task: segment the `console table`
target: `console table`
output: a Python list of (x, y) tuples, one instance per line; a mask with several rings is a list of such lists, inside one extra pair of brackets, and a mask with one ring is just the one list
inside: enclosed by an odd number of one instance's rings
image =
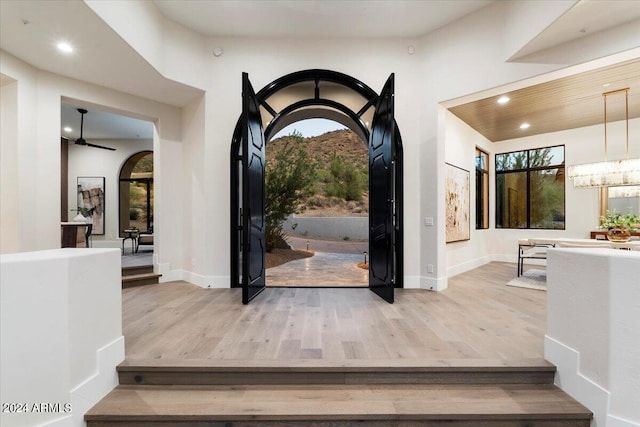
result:
[(88, 247), (88, 224), (81, 222), (61, 222), (61, 248)]
[[(603, 240), (607, 240), (607, 230), (596, 230), (590, 232), (590, 238), (593, 239)], [(640, 234), (639, 230), (631, 233), (632, 238), (636, 238), (640, 239)]]

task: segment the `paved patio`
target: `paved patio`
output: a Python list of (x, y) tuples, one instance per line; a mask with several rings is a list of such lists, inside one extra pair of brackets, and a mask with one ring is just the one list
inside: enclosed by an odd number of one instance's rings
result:
[(358, 268), (357, 264), (363, 261), (363, 255), (340, 253), (316, 252), (313, 257), (296, 260), (266, 270), (266, 286), (282, 286), (293, 287), (297, 286), (312, 287), (361, 287), (368, 286), (368, 270)]
[(266, 280), (267, 286), (279, 286), (294, 287), (298, 286), (311, 287), (361, 287), (368, 286), (368, 270), (358, 268), (357, 264), (364, 261), (363, 252), (368, 251), (368, 241), (341, 241), (307, 238), (303, 236), (290, 236), (286, 239), (293, 249), (304, 250), (308, 249), (316, 253), (313, 257), (292, 261), (279, 266), (267, 269), (266, 274)]

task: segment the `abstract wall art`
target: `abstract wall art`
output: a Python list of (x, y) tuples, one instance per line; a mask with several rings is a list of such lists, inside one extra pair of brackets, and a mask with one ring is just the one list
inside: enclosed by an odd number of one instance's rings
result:
[(77, 208), (86, 208), (87, 212), (82, 212), (83, 216), (90, 218), (93, 222), (92, 235), (105, 235), (105, 177), (77, 177)]
[(466, 240), (470, 239), (470, 172), (453, 165), (446, 163), (446, 182), (445, 186), (446, 198), (446, 243)]

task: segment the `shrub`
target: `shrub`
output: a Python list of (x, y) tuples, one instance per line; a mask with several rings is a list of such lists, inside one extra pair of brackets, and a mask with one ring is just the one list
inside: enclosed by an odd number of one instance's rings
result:
[(300, 133), (296, 131), (290, 135), (290, 140), (278, 151), (273, 160), (268, 162), (265, 173), (265, 209), (266, 231), (266, 250), (270, 252), (276, 246), (278, 239), (287, 237), (282, 228), (282, 223), (289, 215), (301, 212), (302, 202), (306, 194), (311, 190), (315, 176), (316, 163), (309, 158), (305, 150), (299, 147), (304, 140)]

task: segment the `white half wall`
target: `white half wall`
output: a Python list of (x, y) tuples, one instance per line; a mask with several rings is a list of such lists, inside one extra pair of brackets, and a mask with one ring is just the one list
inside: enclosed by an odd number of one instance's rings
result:
[(84, 413), (118, 384), (115, 365), (124, 360), (124, 338), (122, 334), (122, 307), (120, 251), (115, 249), (81, 249), (69, 248), (4, 255), (0, 257), (1, 352), (0, 370), (2, 403), (20, 403), (12, 412), (1, 412), (1, 424), (15, 427), (41, 425), (80, 427), (84, 425)]
[(637, 281), (640, 276), (640, 252), (608, 249), (589, 248), (585, 249), (552, 249), (548, 250), (547, 281), (548, 286), (547, 309), (547, 333), (545, 339), (545, 358), (557, 366), (556, 384), (595, 413), (593, 427), (624, 427), (640, 425), (640, 407), (637, 400), (640, 395), (640, 342), (637, 337), (640, 326), (640, 288)]

